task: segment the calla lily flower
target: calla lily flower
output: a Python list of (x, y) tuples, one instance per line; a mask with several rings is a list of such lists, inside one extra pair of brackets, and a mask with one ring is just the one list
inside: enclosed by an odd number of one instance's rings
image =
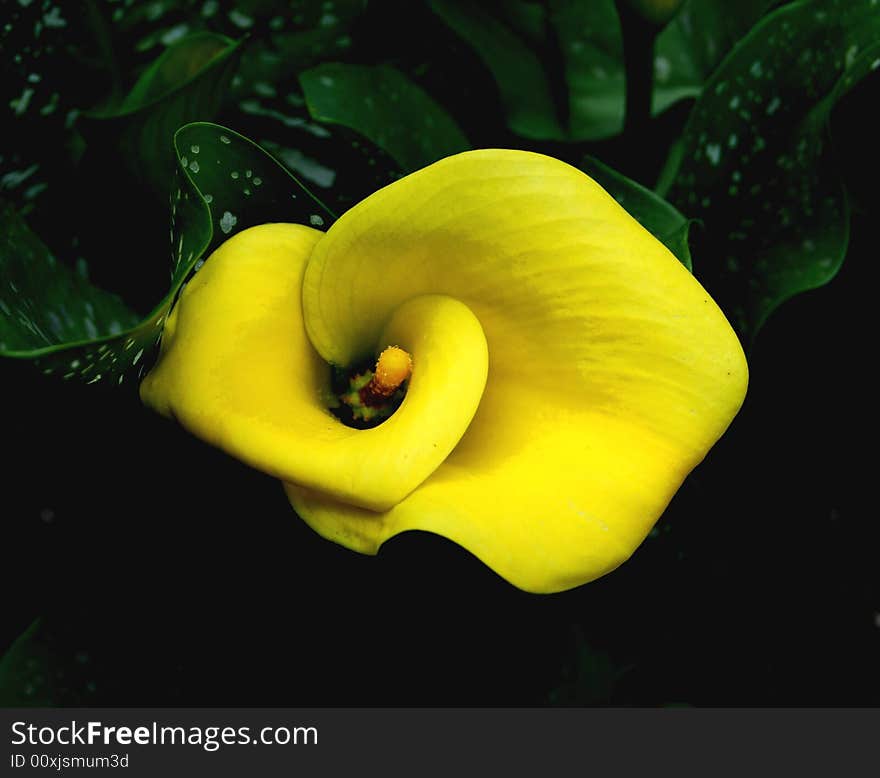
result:
[[(683, 481), (727, 428), (746, 395), (747, 365), (738, 339), (710, 296), (671, 253), (586, 174), (554, 158), (522, 151), (480, 150), (449, 157), (381, 189), (351, 209), (324, 233), (302, 225), (268, 224), (242, 231), (220, 246), (186, 287), (167, 321), (159, 360), (140, 386), (143, 401), (205, 440), (282, 481), (293, 508), (317, 533), (352, 549), (373, 554), (387, 538), (409, 529), (429, 531), (456, 541), (517, 587), (534, 592), (556, 592), (577, 586), (617, 568), (638, 547)], [(410, 355), (412, 369), (401, 404), (389, 418), (368, 430), (346, 426), (332, 412), (331, 366), (350, 367), (373, 359), (391, 345)]]

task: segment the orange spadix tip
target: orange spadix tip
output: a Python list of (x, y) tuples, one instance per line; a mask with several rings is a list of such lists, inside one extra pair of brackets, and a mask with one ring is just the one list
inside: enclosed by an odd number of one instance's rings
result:
[(412, 357), (408, 352), (396, 346), (389, 346), (383, 350), (378, 359), (373, 380), (373, 389), (377, 394), (390, 395), (406, 380), (410, 377), (413, 367)]

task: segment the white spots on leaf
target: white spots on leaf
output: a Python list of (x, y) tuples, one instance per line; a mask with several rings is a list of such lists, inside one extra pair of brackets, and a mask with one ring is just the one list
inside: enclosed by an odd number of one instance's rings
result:
[(253, 18), (233, 8), (228, 14), (228, 17), (233, 24), (241, 29), (248, 29), (253, 26), (254, 22)]
[(44, 105), (40, 110), (40, 114), (44, 116), (51, 115), (56, 110), (60, 96), (58, 92), (53, 92), (50, 97), (49, 102)]
[(753, 76), (757, 78), (761, 77), (763, 73), (763, 66), (761, 60), (755, 60), (752, 64), (749, 69), (749, 73)]
[(319, 215), (315, 214), (311, 214), (309, 218), (310, 225), (316, 227), (323, 226), (324, 222), (323, 218)]
[(256, 186), (260, 186), (262, 183), (262, 179), (259, 177), (254, 177), (253, 180), (253, 184)]
[(169, 46), (184, 38), (189, 31), (189, 25), (185, 23), (180, 23), (171, 28), (161, 35), (160, 40), (163, 45)]
[(14, 99), (9, 102), (9, 106), (13, 109), (15, 115), (19, 116), (23, 114), (27, 109), (34, 92), (34, 88), (26, 87), (18, 98)]
[(670, 75), (671, 67), (669, 60), (661, 56), (657, 56), (654, 61), (654, 74), (656, 79), (661, 82), (667, 81)]
[(230, 138), (228, 136), (224, 135), (221, 134), (220, 139), (221, 142), (225, 144), (230, 144), (231, 142)]
[(735, 133), (731, 133), (728, 138), (728, 147), (733, 150), (737, 145), (738, 141), (738, 137)]
[[(276, 110), (262, 106), (258, 100), (244, 100), (239, 103), (239, 107), (246, 113), (273, 118), (286, 126), (299, 128), (317, 137), (330, 137), (330, 132), (321, 126), (310, 123), (298, 116), (290, 116)], [(294, 95), (289, 95), (285, 98), (288, 103), (297, 107), (303, 103), (297, 103)]]
[(34, 164), (24, 170), (20, 171), (12, 171), (0, 177), (0, 189), (13, 189), (33, 175), (39, 168), (39, 164)]
[(238, 179), (240, 175), (238, 172), (239, 171), (232, 171), (231, 174), (230, 173), (232, 179)]
[(877, 58), (871, 62), (870, 67), (871, 71), (876, 70), (880, 67), (880, 58)]
[(327, 75), (319, 77), (319, 82), (324, 86), (328, 88), (332, 88), (335, 82), (333, 78)]
[(230, 211), (225, 211), (220, 220), (220, 227), (224, 234), (228, 234), (230, 232), (237, 222), (237, 217), (233, 215)]
[(253, 87), (256, 94), (262, 97), (272, 98), (277, 96), (277, 90), (270, 84), (263, 81), (257, 81)]
[(190, 150), (192, 154), (197, 154), (201, 151), (199, 145), (191, 145)]
[(332, 186), (336, 175), (335, 171), (322, 165), (317, 161), (296, 149), (278, 148), (277, 153), (283, 163), (306, 179), (324, 188)]
[(859, 46), (853, 43), (847, 50), (845, 54), (845, 65), (848, 69), (855, 61), (859, 50)]
[(740, 103), (740, 97), (735, 95), (730, 99), (729, 104), (729, 109), (735, 110), (739, 107)]
[(194, 173), (198, 173), (200, 169), (200, 167), (197, 161), (193, 160), (194, 161), (191, 161), (189, 165), (189, 169)]
[(57, 7), (52, 7), (48, 12), (43, 15), (43, 24), (48, 28), (61, 28), (67, 26), (67, 22), (61, 15), (60, 9)]
[(715, 166), (719, 165), (721, 154), (721, 148), (720, 144), (707, 144), (705, 149), (707, 157), (712, 165)]
[(213, 202), (213, 196), (210, 194), (205, 194), (204, 197), (205, 202), (209, 204)]
[(767, 104), (766, 111), (767, 115), (773, 115), (778, 109), (781, 105), (781, 101), (778, 96), (774, 96), (771, 101)]

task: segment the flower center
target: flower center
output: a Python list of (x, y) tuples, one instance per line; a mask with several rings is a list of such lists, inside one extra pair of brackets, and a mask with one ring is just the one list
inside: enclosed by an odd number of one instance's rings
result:
[(339, 394), (339, 398), (346, 408), (350, 410), (354, 426), (374, 426), (392, 415), (402, 401), (405, 393), (402, 386), (412, 373), (413, 365), (411, 354), (396, 346), (389, 346), (383, 350), (379, 357), (374, 370), (358, 370), (349, 375)]

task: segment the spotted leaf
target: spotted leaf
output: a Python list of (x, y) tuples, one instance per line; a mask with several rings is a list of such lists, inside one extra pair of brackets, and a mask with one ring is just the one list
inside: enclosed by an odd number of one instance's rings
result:
[(319, 121), (343, 125), (366, 137), (394, 158), (405, 172), (416, 170), (442, 158), (470, 148), (468, 140), (447, 112), (419, 87), (394, 68), (385, 65), (373, 67), (338, 63), (326, 63), (302, 73), (300, 79), (308, 108), (313, 118)]
[(214, 118), (223, 101), (241, 55), (241, 43), (214, 33), (197, 33), (169, 46), (140, 77), (129, 94), (120, 101), (89, 113), (81, 128), (89, 142), (95, 144), (112, 143), (118, 147), (125, 162), (138, 178), (148, 184), (159, 197), (166, 196), (169, 178), (173, 170), (172, 139), (176, 130), (184, 123)]
[(300, 222), (318, 227), (331, 224), (335, 216), (265, 151), (244, 137), (217, 124), (197, 123), (182, 127), (173, 138), (178, 163), (171, 198), (172, 277), (169, 292), (147, 316), (140, 320), (116, 297), (93, 286), (86, 279), (52, 257), (47, 249), (16, 214), (7, 208), (0, 216), (3, 237), (0, 241), (0, 267), (5, 286), (0, 291), (0, 355), (37, 360), (44, 371), (93, 383), (104, 380), (121, 384), (130, 373), (141, 374), (151, 352), (160, 338), (165, 318), (184, 282), (214, 248), (237, 231), (268, 221)]
[(808, 0), (785, 6), (764, 19), (733, 51), (710, 79), (685, 128), (681, 161), (668, 198), (688, 214), (703, 220), (710, 245), (701, 253), (716, 260), (701, 266), (701, 279), (733, 318), (742, 333), (754, 335), (776, 307), (793, 295), (825, 284), (835, 275), (845, 255), (849, 231), (849, 208), (838, 172), (829, 153), (827, 123), (837, 99), (880, 65), (880, 8), (876, 0)]

